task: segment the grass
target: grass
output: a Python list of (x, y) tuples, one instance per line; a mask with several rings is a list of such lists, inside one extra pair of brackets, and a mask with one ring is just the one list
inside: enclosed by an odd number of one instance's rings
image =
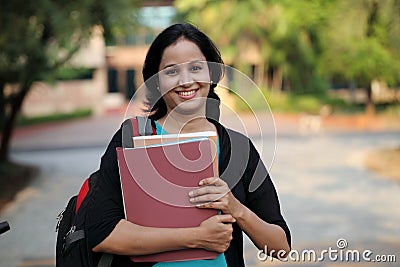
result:
[(12, 162), (2, 162), (0, 165), (0, 211), (11, 201), (13, 200), (18, 192), (24, 188), (36, 177), (40, 170), (37, 167), (28, 165), (23, 165)]
[[(346, 114), (351, 115), (360, 114), (364, 114), (366, 109), (365, 104), (351, 104), (340, 98), (324, 95), (301, 94), (279, 93), (273, 92), (266, 90), (252, 90), (246, 97), (244, 101), (232, 94), (231, 95), (235, 101), (237, 111), (256, 111), (266, 109), (266, 100), (272, 111), (276, 112), (291, 113), (300, 113), (319, 114), (324, 107), (328, 107), (331, 114)], [(376, 111), (378, 115), (387, 115), (400, 117), (400, 104), (394, 101), (393, 103), (375, 104)]]
[(20, 126), (24, 126), (33, 125), (50, 122), (54, 122), (70, 120), (80, 118), (87, 117), (92, 115), (92, 110), (90, 109), (80, 109), (75, 111), (67, 113), (56, 113), (48, 115), (32, 117), (20, 116), (17, 121), (17, 127)]
[(329, 98), (325, 96), (320, 96), (305, 94), (274, 93), (270, 91), (262, 90), (263, 91), (254, 90), (248, 94), (245, 99), (246, 103), (238, 98), (235, 99), (236, 107), (238, 111), (249, 111), (253, 110), (255, 111), (265, 109), (266, 105), (265, 99), (272, 110), (272, 111), (290, 113), (296, 113), (303, 112), (313, 114), (318, 114), (323, 106), (329, 105), (331, 109), (335, 111), (340, 109), (343, 110), (347, 104), (343, 100), (335, 98)]

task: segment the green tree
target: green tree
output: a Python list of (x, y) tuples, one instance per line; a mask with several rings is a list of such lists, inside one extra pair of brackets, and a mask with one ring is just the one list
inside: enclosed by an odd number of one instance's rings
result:
[(366, 89), (367, 99), (367, 113), (374, 114), (374, 106), (371, 89), (371, 82), (374, 80), (385, 81), (392, 85), (400, 82), (400, 0), (360, 0), (358, 1), (339, 1), (336, 9), (332, 12), (328, 29), (323, 35), (326, 48), (321, 59), (321, 67), (332, 76), (337, 76), (342, 77), (347, 80), (356, 82), (360, 86)]
[(134, 25), (135, 20), (134, 11), (139, 1), (119, 0), (114, 1), (98, 0), (41, 0), (33, 1), (13, 0), (13, 1), (0, 1), (0, 25), (1, 29), (0, 42), (0, 127), (1, 133), (0, 156), (0, 162), (8, 161), (10, 140), (15, 126), (15, 122), (25, 97), (34, 82), (51, 76), (58, 68), (67, 63), (83, 44), (88, 41), (95, 26), (103, 26), (105, 36), (109, 39), (116, 34), (121, 34), (126, 25)]
[[(319, 37), (319, 33), (327, 21), (326, 17), (332, 1), (302, 0), (292, 1), (288, 0), (273, 1), (256, 0), (242, 1), (191, 1), (177, 0), (175, 4), (179, 12), (188, 20), (198, 25), (203, 29), (216, 41), (222, 52), (224, 59), (240, 68), (245, 64), (254, 64), (258, 66), (255, 77), (257, 83), (276, 90), (281, 90), (284, 77), (291, 90), (295, 92), (314, 92), (321, 88), (326, 89), (326, 85), (320, 82), (323, 78), (317, 68), (317, 59), (322, 51)], [(259, 56), (255, 59), (248, 56), (248, 51), (256, 52)]]
[(176, 8), (185, 19), (197, 25), (205, 31), (217, 44), (220, 48), (224, 59), (231, 64), (239, 67), (243, 71), (248, 73), (249, 65), (253, 64), (259, 66), (255, 79), (258, 84), (261, 84), (264, 79), (264, 75), (268, 67), (268, 63), (272, 50), (270, 41), (267, 37), (276, 29), (279, 31), (285, 30), (283, 25), (278, 25), (281, 11), (279, 5), (270, 4), (265, 1), (259, 0), (239, 1), (241, 0), (229, 1), (210, 1), (206, 0), (192, 1), (177, 0), (175, 3)]
[(319, 64), (319, 59), (325, 48), (321, 39), (321, 34), (325, 31), (328, 24), (330, 15), (337, 2), (334, 0), (297, 0), (299, 1), (282, 0), (280, 2), (284, 10), (285, 19), (288, 26), (288, 32), (284, 37), (277, 41), (276, 47), (276, 51), (284, 51), (285, 57), (284, 64), (286, 71), (287, 81), (290, 85), (291, 91), (295, 93), (305, 93), (324, 94), (328, 88), (326, 76), (324, 72), (320, 71)]

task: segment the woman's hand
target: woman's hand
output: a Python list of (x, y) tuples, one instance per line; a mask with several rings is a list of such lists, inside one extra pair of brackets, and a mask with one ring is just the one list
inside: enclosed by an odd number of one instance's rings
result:
[(233, 230), (232, 225), (235, 221), (235, 220), (231, 215), (225, 214), (213, 216), (202, 222), (199, 227), (200, 231), (201, 231), (199, 243), (197, 247), (203, 248), (207, 250), (214, 251), (221, 253), (225, 252), (229, 246), (232, 239), (232, 234)]
[[(212, 177), (201, 180), (199, 183), (200, 188), (193, 190), (189, 192), (190, 202), (195, 204), (200, 208), (209, 208), (221, 210), (224, 215), (231, 215), (235, 220), (237, 224), (250, 238), (259, 249), (264, 249), (267, 245), (269, 254), (272, 251), (278, 251), (282, 250), (287, 253), (291, 250), (284, 231), (280, 226), (268, 223), (259, 218), (255, 213), (242, 204), (233, 195), (225, 181), (217, 177)], [(277, 257), (276, 253), (272, 255)]]
[(239, 218), (242, 214), (245, 208), (234, 196), (230, 190), (226, 182), (218, 177), (212, 177), (204, 179), (199, 182), (200, 188), (193, 190), (189, 192), (190, 202), (197, 204), (196, 206), (200, 208), (209, 208), (221, 210), (225, 214), (231, 214), (235, 219)]

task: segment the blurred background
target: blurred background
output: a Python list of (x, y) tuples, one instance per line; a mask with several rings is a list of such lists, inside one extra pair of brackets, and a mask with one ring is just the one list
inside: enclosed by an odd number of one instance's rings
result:
[[(212, 39), (220, 50), (225, 64), (239, 70), (255, 82), (259, 90), (232, 84), (229, 92), (220, 91), (221, 100), (241, 120), (232, 120), (231, 113), (221, 117), (221, 121), (234, 129), (244, 127), (262, 154), (266, 148), (263, 144), (273, 141), (276, 146), (271, 174), (279, 194), (283, 212), (293, 235), (293, 250), (337, 248), (337, 239), (345, 238), (350, 249), (371, 250), (376, 254), (400, 257), (400, 166), (400, 0), (296, 0), (233, 0), (163, 1), (107, 0), (31, 1), (0, 1), (0, 221), (9, 221), (12, 230), (0, 236), (0, 266), (54, 266), (56, 216), (70, 196), (77, 193), (84, 179), (98, 168), (99, 160), (114, 132), (118, 129), (129, 101), (143, 82), (141, 71), (148, 46), (159, 32), (175, 22), (189, 22), (197, 26)], [(367, 262), (310, 261), (283, 263), (258, 260), (256, 248), (246, 239), (245, 257), (248, 266), (285, 265), (296, 264), (318, 266), (342, 265), (365, 266)], [(275, 118), (276, 136), (268, 129), (257, 126), (255, 115), (271, 110)], [(398, 266), (393, 262), (380, 262), (378, 266)], [(260, 100), (260, 92), (267, 99), (269, 106)], [(227, 78), (235, 81), (228, 71)]]

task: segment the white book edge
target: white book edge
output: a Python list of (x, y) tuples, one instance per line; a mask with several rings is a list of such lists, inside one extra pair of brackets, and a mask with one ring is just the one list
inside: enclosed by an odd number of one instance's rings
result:
[(183, 138), (195, 138), (204, 137), (215, 136), (217, 135), (216, 132), (210, 131), (205, 131), (203, 132), (184, 133), (180, 134), (170, 134), (156, 135), (136, 136), (132, 137), (133, 140), (158, 139), (167, 139), (172, 138), (176, 139)]
[[(150, 148), (152, 147), (167, 146), (179, 144), (183, 144), (193, 142), (197, 142), (201, 141), (210, 140), (206, 137), (198, 137), (196, 138), (192, 138), (179, 141), (180, 140), (176, 141), (164, 142), (163, 143), (155, 144), (144, 146), (139, 146), (142, 147)], [(139, 148), (138, 146), (137, 148)]]

